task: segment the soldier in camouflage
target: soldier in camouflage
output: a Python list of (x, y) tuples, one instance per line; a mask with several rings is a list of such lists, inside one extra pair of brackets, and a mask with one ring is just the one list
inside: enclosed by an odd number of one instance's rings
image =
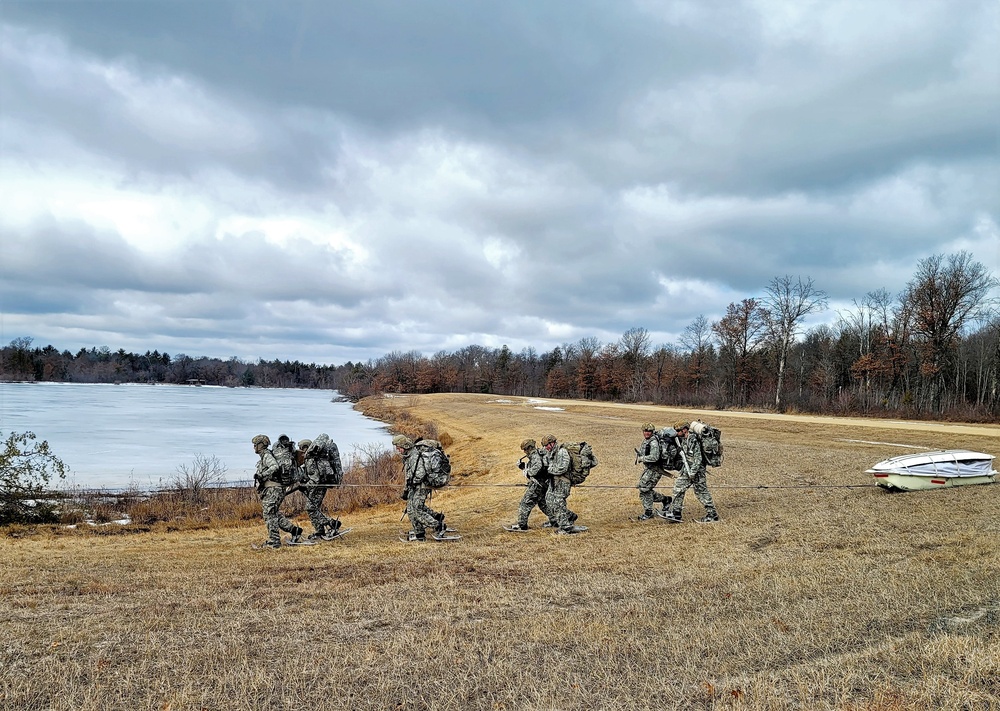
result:
[(647, 423), (642, 426), (643, 436), (643, 441), (636, 450), (637, 454), (637, 462), (641, 462), (644, 466), (644, 470), (639, 479), (637, 485), (640, 503), (643, 507), (643, 512), (638, 518), (639, 522), (651, 519), (655, 516), (654, 507), (656, 503), (662, 504), (662, 513), (664, 517), (671, 502), (671, 497), (656, 491), (655, 487), (666, 472), (661, 462), (661, 445), (658, 437), (654, 436), (655, 428), (653, 424)]
[(693, 488), (698, 499), (706, 509), (706, 515), (696, 521), (700, 523), (712, 523), (720, 520), (712, 497), (707, 486), (707, 469), (704, 455), (699, 437), (690, 431), (690, 425), (686, 421), (673, 425), (681, 440), (681, 454), (684, 465), (675, 482), (673, 490), (673, 499), (665, 517), (669, 523), (681, 523), (684, 495), (688, 488)]
[(527, 480), (527, 488), (518, 507), (518, 522), (509, 529), (515, 531), (525, 531), (529, 529), (528, 522), (530, 514), (536, 505), (545, 515), (552, 526), (556, 526), (556, 521), (550, 514), (546, 499), (550, 483), (548, 473), (541, 453), (536, 447), (534, 439), (525, 439), (520, 446), (525, 455), (519, 463)]
[(410, 520), (412, 529), (409, 533), (409, 540), (414, 541), (424, 541), (426, 537), (426, 529), (430, 528), (439, 536), (444, 535), (447, 530), (444, 513), (436, 512), (425, 503), (433, 490), (425, 483), (426, 475), (426, 465), (414, 446), (413, 440), (403, 435), (395, 435), (392, 442), (403, 460), (405, 487), (401, 497), (407, 501), (406, 514)]
[(251, 438), (255, 453), (261, 457), (257, 463), (254, 478), (261, 502), (263, 516), (269, 537), (262, 547), (276, 549), (281, 546), (280, 530), (291, 533), (293, 542), (301, 541), (302, 530), (280, 512), (280, 506), (285, 496), (285, 486), (279, 481), (280, 465), (269, 448), (271, 440), (265, 435), (261, 434)]
[(569, 452), (563, 446), (557, 446), (557, 439), (552, 435), (548, 435), (541, 440), (545, 451), (543, 455), (543, 462), (550, 476), (549, 488), (545, 498), (549, 517), (554, 518), (558, 527), (556, 533), (565, 534), (571, 534), (578, 533), (585, 529), (575, 526), (567, 506), (566, 502), (571, 490), (571, 483), (567, 475), (571, 465)]
[(341, 525), (340, 521), (326, 516), (322, 509), (322, 504), (329, 487), (323, 484), (331, 480), (330, 472), (332, 468), (324, 452), (308, 451), (312, 444), (311, 440), (306, 439), (298, 442), (297, 456), (302, 478), (298, 488), (302, 490), (306, 500), (306, 510), (315, 532), (308, 536), (309, 540), (320, 538), (331, 540)]

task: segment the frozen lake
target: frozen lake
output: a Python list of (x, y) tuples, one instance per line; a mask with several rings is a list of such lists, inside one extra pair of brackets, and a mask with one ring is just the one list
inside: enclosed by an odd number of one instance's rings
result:
[(324, 431), (338, 444), (343, 458), (349, 458), (357, 445), (377, 444), (391, 450), (391, 437), (385, 424), (356, 413), (349, 402), (332, 402), (338, 393), (328, 390), (233, 388), (207, 386), (75, 384), (57, 383), (0, 383), (0, 432), (5, 440), (9, 432), (31, 431), (49, 443), (53, 452), (71, 468), (64, 485), (88, 488), (157, 488), (164, 486), (182, 464), (190, 466), (195, 455), (216, 456), (227, 468), (226, 478), (230, 481), (251, 480), (257, 459), (250, 441), (254, 435), (264, 433), (274, 442), (279, 434), (288, 434), (293, 440), (310, 439)]

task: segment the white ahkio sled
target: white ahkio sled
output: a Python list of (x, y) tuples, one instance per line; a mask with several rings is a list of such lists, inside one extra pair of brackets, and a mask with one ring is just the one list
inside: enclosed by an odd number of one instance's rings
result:
[(994, 455), (966, 450), (944, 450), (893, 457), (879, 462), (866, 472), (874, 475), (876, 484), (889, 490), (906, 491), (936, 489), (956, 486), (995, 483), (997, 472), (993, 466)]

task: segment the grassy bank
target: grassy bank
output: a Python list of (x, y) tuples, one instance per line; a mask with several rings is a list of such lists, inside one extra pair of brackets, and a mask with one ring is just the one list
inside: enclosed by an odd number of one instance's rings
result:
[[(0, 541), (0, 591), (7, 610), (0, 647), (0, 706), (19, 709), (376, 708), (423, 709), (928, 709), (1000, 708), (1000, 557), (997, 553), (999, 485), (893, 496), (872, 486), (863, 469), (887, 456), (913, 451), (891, 445), (968, 448), (1000, 454), (1000, 427), (703, 413), (726, 432), (727, 464), (709, 477), (723, 523), (706, 526), (639, 521), (634, 453), (645, 420), (661, 426), (692, 413), (651, 407), (548, 401), (545, 411), (520, 398), (437, 395), (367, 401), (367, 413), (450, 443), (456, 483), (432, 501), (465, 536), (459, 544), (401, 544), (400, 502), (344, 515), (344, 524), (355, 529), (345, 541), (256, 553), (248, 545), (264, 536), (259, 519), (245, 524), (118, 536), (62, 536), (43, 531)], [(548, 434), (591, 442), (602, 463), (569, 501), (591, 532), (560, 538), (540, 529), (524, 534), (505, 534), (499, 524), (513, 521), (519, 496), (518, 442)], [(701, 507), (689, 492), (684, 518), (700, 516)]]

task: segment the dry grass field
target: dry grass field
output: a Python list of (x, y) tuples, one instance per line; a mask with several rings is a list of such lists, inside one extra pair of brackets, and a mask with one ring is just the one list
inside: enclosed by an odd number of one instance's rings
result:
[[(977, 449), (1000, 455), (1000, 427), (684, 411), (658, 407), (465, 395), (432, 395), (366, 401), (367, 411), (412, 432), (429, 422), (449, 445), (457, 477), (432, 501), (465, 536), (457, 543), (400, 544), (402, 502), (343, 516), (354, 530), (345, 540), (257, 553), (249, 545), (263, 539), (262, 523), (199, 530), (102, 535), (45, 530), (0, 538), (0, 706), (5, 709), (851, 709), (1000, 709), (1000, 484), (903, 495), (878, 490), (864, 470), (881, 458), (914, 451), (892, 445)], [(724, 430), (726, 465), (710, 472), (709, 481), (723, 521), (714, 525), (639, 522), (634, 454), (645, 420), (660, 426), (699, 415)], [(522, 476), (515, 466), (521, 439), (548, 434), (591, 442), (602, 463), (569, 501), (589, 533), (558, 537), (543, 529), (512, 535), (499, 527), (514, 520)], [(684, 519), (700, 517), (701, 505), (688, 493)]]

